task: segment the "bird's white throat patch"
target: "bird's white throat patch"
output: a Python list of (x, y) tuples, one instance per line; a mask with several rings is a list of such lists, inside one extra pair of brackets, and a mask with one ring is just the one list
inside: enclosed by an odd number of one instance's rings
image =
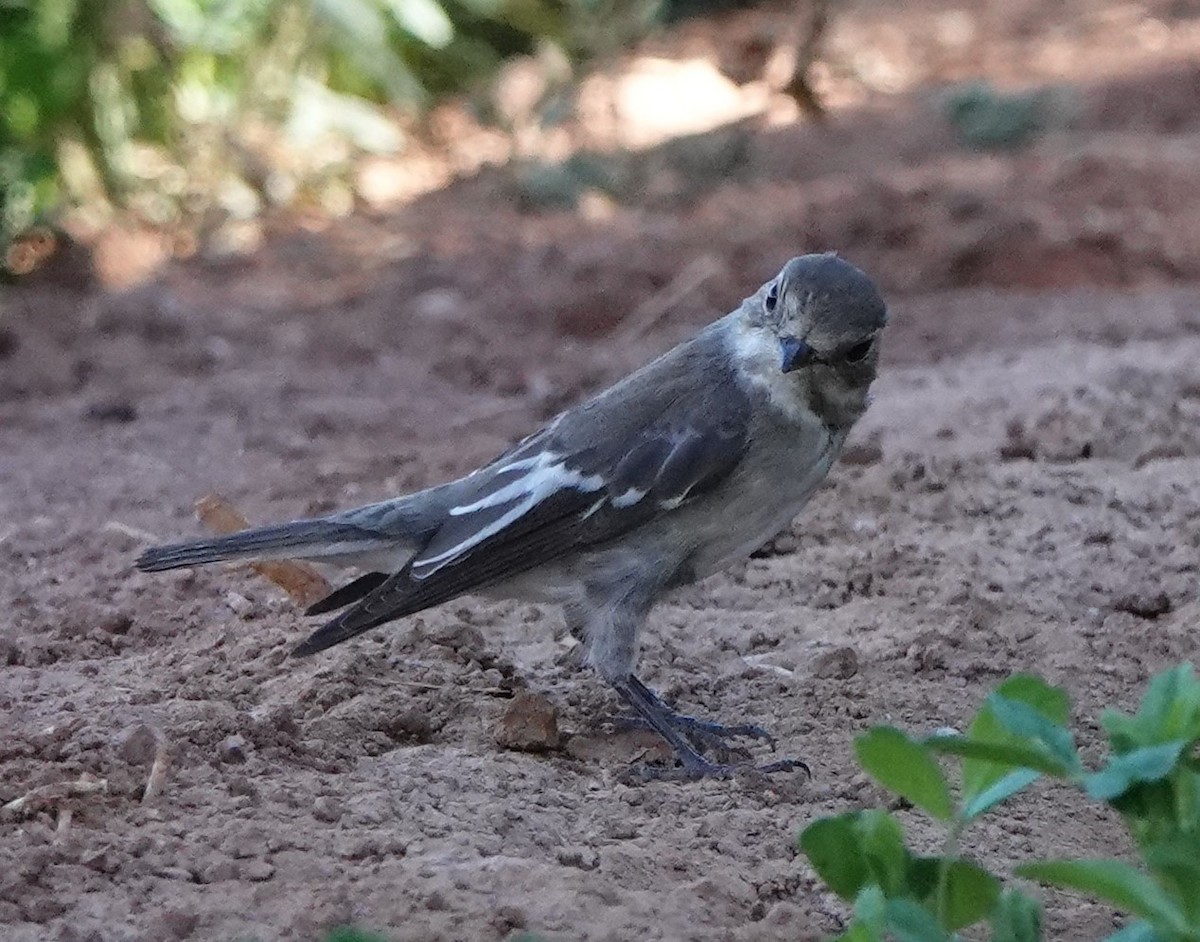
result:
[(781, 368), (782, 355), (778, 339), (771, 331), (750, 325), (743, 319), (738, 319), (732, 333), (732, 351), (744, 377), (765, 391), (771, 404), (791, 419), (799, 421), (811, 414), (803, 378), (795, 374), (785, 374)]

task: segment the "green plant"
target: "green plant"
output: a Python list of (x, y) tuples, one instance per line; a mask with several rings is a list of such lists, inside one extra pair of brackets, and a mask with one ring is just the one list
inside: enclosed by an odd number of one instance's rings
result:
[(322, 195), (322, 187), (345, 169), (348, 154), (396, 150), (404, 141), (391, 110), (417, 115), (441, 96), (471, 91), (491, 76), (507, 56), (533, 50), (539, 42), (566, 42), (565, 0), (0, 0), (0, 244), (64, 202), (120, 204), (155, 225), (209, 214), (250, 215), (262, 201), (292, 202), (298, 194)]
[(350, 925), (332, 928), (321, 942), (389, 942), (385, 936)]
[[(1200, 686), (1189, 663), (1159, 673), (1151, 682), (1134, 716), (1107, 709), (1101, 717), (1111, 751), (1099, 770), (1085, 770), (1067, 725), (1071, 705), (1065, 692), (1029, 675), (1014, 676), (996, 687), (964, 733), (942, 733), (918, 739), (890, 726), (877, 726), (856, 739), (855, 750), (863, 769), (879, 783), (944, 825), (945, 840), (942, 854), (924, 857), (908, 848), (900, 821), (887, 810), (870, 809), (817, 820), (803, 830), (798, 843), (827, 886), (853, 905), (853, 919), (840, 939), (856, 942), (892, 938), (907, 942), (957, 939), (959, 930), (987, 921), (995, 942), (1029, 942), (1041, 938), (1041, 907), (1035, 899), (959, 853), (960, 837), (969, 825), (1045, 775), (1071, 783), (1087, 798), (1108, 804), (1123, 817), (1142, 865), (1116, 860), (1038, 859), (1015, 867), (1016, 876), (1088, 894), (1125, 910), (1133, 918), (1109, 942), (1171, 942), (1200, 939), (1200, 768), (1195, 753), (1200, 736)], [(947, 756), (961, 764), (961, 784), (956, 798), (941, 766)]]
[(1039, 91), (1007, 94), (997, 91), (986, 82), (973, 82), (951, 89), (943, 99), (943, 113), (963, 143), (978, 150), (1002, 150), (1018, 148), (1030, 142), (1046, 128), (1053, 110), (1051, 96)]

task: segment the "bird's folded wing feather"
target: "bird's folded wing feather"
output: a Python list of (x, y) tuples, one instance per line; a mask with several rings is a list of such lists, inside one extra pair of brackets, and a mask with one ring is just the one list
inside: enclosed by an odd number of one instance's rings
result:
[(473, 590), (488, 587), (571, 552), (604, 543), (672, 511), (716, 486), (734, 470), (748, 447), (751, 409), (746, 395), (731, 378), (727, 382), (712, 384), (690, 399), (668, 395), (657, 399), (660, 406), (647, 417), (621, 410), (619, 401), (603, 408), (570, 412), (471, 477), (478, 483), (465, 490), (440, 527), (408, 565), (316, 633), (297, 650), (298, 654), (313, 653), (368, 629)]

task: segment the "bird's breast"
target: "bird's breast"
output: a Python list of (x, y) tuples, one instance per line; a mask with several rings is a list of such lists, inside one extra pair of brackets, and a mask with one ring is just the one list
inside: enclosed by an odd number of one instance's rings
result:
[(728, 484), (723, 499), (717, 493), (706, 508), (695, 508), (708, 516), (701, 528), (710, 538), (700, 541), (693, 556), (696, 578), (703, 578), (745, 558), (787, 527), (803, 508), (827, 474), (841, 447), (844, 436), (815, 423), (793, 441), (780, 437), (751, 450), (738, 473)]

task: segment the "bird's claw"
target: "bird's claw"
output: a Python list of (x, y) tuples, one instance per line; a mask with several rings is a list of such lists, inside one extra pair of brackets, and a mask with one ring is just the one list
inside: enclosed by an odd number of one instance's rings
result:
[[(799, 760), (785, 759), (759, 766), (750, 761), (729, 761), (735, 753), (746, 756), (745, 750), (729, 746), (727, 739), (746, 738), (764, 740), (774, 748), (774, 739), (760, 727), (749, 723), (729, 726), (675, 713), (662, 699), (633, 676), (612, 682), (615, 689), (637, 713), (637, 719), (631, 725), (652, 729), (672, 746), (678, 761), (675, 767), (634, 766), (626, 775), (631, 781), (674, 780), (694, 780), (704, 778), (726, 778), (743, 773), (767, 774), (801, 769), (811, 778), (809, 767)], [(711, 752), (719, 762), (708, 758)]]

